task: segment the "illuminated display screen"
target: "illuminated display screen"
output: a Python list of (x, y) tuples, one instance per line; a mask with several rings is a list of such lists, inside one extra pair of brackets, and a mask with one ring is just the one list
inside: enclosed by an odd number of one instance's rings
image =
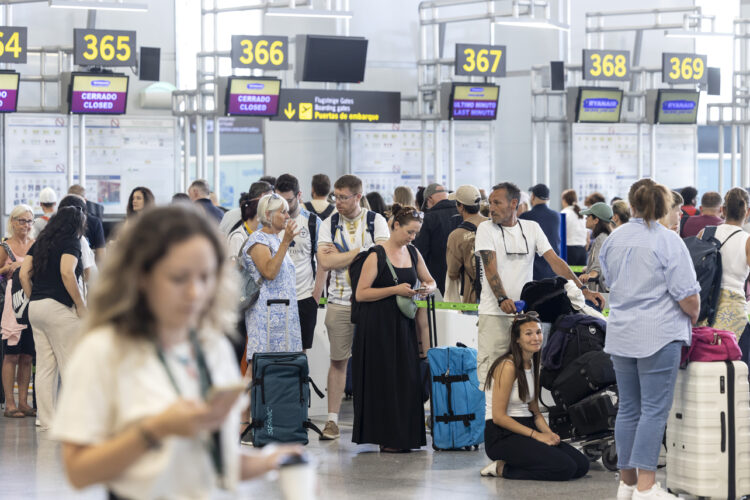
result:
[(457, 120), (495, 120), (497, 115), (499, 87), (492, 85), (457, 84), (453, 86), (453, 90), (451, 98), (450, 111), (451, 118)]
[(124, 114), (126, 110), (128, 85), (128, 76), (107, 74), (72, 74), (70, 105), (70, 112), (77, 114)]
[(280, 87), (281, 83), (279, 79), (273, 79), (231, 78), (227, 89), (226, 102), (227, 115), (268, 116), (276, 116), (278, 112)]
[(576, 122), (612, 123), (616, 123), (620, 121), (620, 117), (623, 92), (618, 89), (603, 89), (597, 88), (595, 89), (579, 88), (577, 113), (576, 118)]
[(0, 73), (0, 112), (15, 112), (16, 110), (18, 93), (19, 79), (19, 73)]
[(697, 120), (699, 97), (699, 92), (695, 91), (671, 90), (659, 90), (657, 102), (657, 117), (656, 122), (660, 124), (695, 124)]

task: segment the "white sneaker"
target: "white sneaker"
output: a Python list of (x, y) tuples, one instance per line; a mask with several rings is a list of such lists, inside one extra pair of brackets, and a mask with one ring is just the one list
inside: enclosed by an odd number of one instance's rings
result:
[(484, 477), (501, 477), (497, 470), (505, 464), (501, 461), (492, 461), (480, 471), (480, 475)]
[(617, 492), (617, 500), (631, 500), (633, 496), (633, 493), (636, 489), (635, 485), (631, 486), (628, 485), (621, 481), (620, 480), (619, 485)]
[(636, 488), (632, 496), (632, 500), (661, 499), (677, 499), (680, 498), (662, 489), (660, 483), (656, 483), (648, 490), (644, 491), (640, 491)]

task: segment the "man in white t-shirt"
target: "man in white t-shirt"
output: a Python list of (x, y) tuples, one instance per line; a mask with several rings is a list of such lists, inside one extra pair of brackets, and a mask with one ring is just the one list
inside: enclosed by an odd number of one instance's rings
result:
[[(302, 344), (304, 350), (312, 348), (315, 326), (316, 326), (318, 305), (327, 279), (327, 273), (323, 268), (318, 268), (315, 257), (317, 246), (317, 238), (320, 232), (321, 222), (320, 218), (304, 209), (301, 205), (301, 192), (297, 178), (289, 174), (283, 174), (277, 178), (275, 187), (276, 193), (286, 200), (289, 207), (288, 211), (290, 219), (296, 222), (299, 232), (290, 245), (288, 253), (295, 266), (296, 286), (296, 294), (301, 328)], [(279, 237), (283, 239), (283, 230)]]
[(496, 358), (506, 353), (509, 349), (510, 329), (516, 309), (514, 301), (520, 300), (521, 290), (526, 283), (533, 280), (534, 254), (543, 257), (557, 275), (573, 281), (587, 299), (603, 305), (604, 301), (600, 294), (589, 291), (577, 278), (565, 262), (556, 255), (540, 226), (534, 221), (517, 219), (517, 210), (521, 192), (514, 183), (505, 182), (494, 186), (489, 198), (491, 219), (478, 225), (475, 241), (475, 252), (481, 257), (483, 282), (479, 311), (478, 340), (478, 377), (482, 388), (489, 368)]
[(338, 212), (325, 219), (321, 225), (318, 237), (318, 261), (323, 268), (331, 270), (325, 325), (329, 334), (331, 363), (328, 376), (328, 405), (329, 417), (320, 439), (335, 439), (339, 437), (338, 416), (345, 387), (347, 363), (351, 354), (354, 326), (351, 322), (351, 290), (347, 267), (359, 253), (390, 238), (386, 220), (381, 215), (361, 208), (360, 203), (362, 196), (362, 181), (354, 175), (344, 175), (334, 183), (334, 193)]

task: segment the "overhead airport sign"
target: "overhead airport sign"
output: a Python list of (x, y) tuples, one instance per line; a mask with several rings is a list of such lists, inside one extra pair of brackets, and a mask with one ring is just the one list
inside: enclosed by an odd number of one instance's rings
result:
[(84, 66), (104, 66), (108, 67), (121, 66), (131, 67), (136, 66), (136, 31), (78, 29), (74, 29), (74, 64)]
[(688, 53), (663, 53), (662, 58), (662, 81), (666, 83), (706, 83), (708, 74), (707, 67), (707, 56)]
[(0, 62), (5, 63), (14, 63), (25, 64), (27, 61), (27, 27), (22, 27), (0, 26)]
[(455, 75), (495, 77), (504, 77), (506, 74), (506, 65), (507, 53), (506, 46), (494, 45), (456, 44), (455, 65)]
[(400, 92), (393, 92), (329, 90), (281, 89), (278, 115), (270, 120), (277, 121), (320, 122), (357, 122), (380, 123), (399, 123), (401, 119), (400, 114)]
[(257, 36), (233, 35), (231, 38), (231, 59), (233, 68), (250, 68), (270, 70), (284, 70), (288, 68), (288, 37), (284, 36)]
[(630, 52), (626, 50), (595, 50), (583, 49), (583, 78), (587, 80), (596, 80), (625, 81), (630, 79)]

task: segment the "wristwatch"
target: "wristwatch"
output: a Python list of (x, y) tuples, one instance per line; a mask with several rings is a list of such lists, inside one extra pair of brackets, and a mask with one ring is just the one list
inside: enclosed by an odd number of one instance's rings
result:
[(589, 290), (588, 286), (586, 284), (582, 284), (582, 286), (578, 289), (581, 290), (583, 293), (583, 291), (588, 290)]
[(509, 297), (505, 296), (501, 296), (500, 298), (499, 296), (497, 300), (498, 306), (501, 306), (502, 302), (509, 299)]

